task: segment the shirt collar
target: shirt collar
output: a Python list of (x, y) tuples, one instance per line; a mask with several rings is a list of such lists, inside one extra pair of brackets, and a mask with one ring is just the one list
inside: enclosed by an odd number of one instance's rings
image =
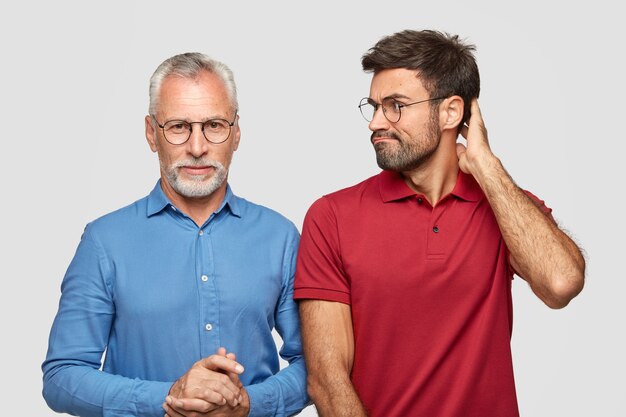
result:
[[(406, 198), (411, 196), (418, 195), (405, 182), (401, 175), (395, 171), (384, 170), (379, 175), (379, 188), (382, 201), (386, 203)], [(459, 170), (455, 186), (450, 194), (467, 201), (479, 201), (483, 195), (482, 191), (472, 175), (466, 174)]]
[[(147, 208), (147, 216), (149, 217), (160, 212), (168, 206), (174, 206), (164, 193), (161, 186), (161, 180), (159, 179), (148, 197)], [(230, 212), (230, 213), (237, 217), (241, 217), (241, 208), (238, 199), (232, 191), (229, 184), (227, 184), (226, 193), (222, 203), (215, 213), (220, 213), (227, 206)]]

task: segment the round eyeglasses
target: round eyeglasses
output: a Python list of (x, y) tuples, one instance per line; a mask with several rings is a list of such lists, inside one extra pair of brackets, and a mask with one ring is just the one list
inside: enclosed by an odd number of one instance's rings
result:
[(235, 115), (232, 122), (222, 119), (211, 119), (201, 122), (190, 122), (182, 120), (170, 120), (161, 125), (157, 121), (155, 116), (151, 115), (153, 119), (162, 130), (165, 138), (167, 142), (173, 145), (180, 145), (186, 143), (191, 136), (193, 124), (201, 124), (203, 134), (206, 140), (214, 144), (219, 144), (225, 142), (229, 137), (237, 115), (237, 111), (235, 111)]
[(406, 104), (398, 101), (392, 97), (388, 97), (382, 100), (382, 105), (367, 97), (361, 99), (359, 106), (358, 106), (363, 117), (367, 122), (371, 122), (378, 108), (382, 106), (383, 114), (388, 121), (392, 123), (397, 123), (401, 117), (401, 110), (402, 108), (426, 102), (445, 99), (445, 97), (441, 97), (426, 99)]

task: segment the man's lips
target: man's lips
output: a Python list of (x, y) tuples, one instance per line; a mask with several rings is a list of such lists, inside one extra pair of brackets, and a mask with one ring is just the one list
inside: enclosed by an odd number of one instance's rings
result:
[(393, 137), (387, 136), (379, 136), (375, 137), (372, 137), (371, 140), (372, 144), (375, 145), (378, 143), (384, 142), (387, 141), (397, 141), (397, 139)]
[(185, 172), (190, 175), (205, 175), (211, 172), (214, 168), (215, 167), (209, 166), (183, 166), (182, 169)]
[(370, 139), (372, 144), (375, 145), (379, 143), (394, 141), (399, 141), (399, 138), (396, 133), (390, 130), (388, 131), (381, 130), (377, 130), (371, 134), (371, 138)]

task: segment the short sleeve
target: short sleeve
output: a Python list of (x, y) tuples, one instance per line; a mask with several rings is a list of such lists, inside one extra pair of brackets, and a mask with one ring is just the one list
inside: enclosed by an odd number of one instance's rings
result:
[(328, 197), (322, 197), (311, 206), (305, 217), (297, 260), (294, 293), (294, 299), (319, 299), (350, 304), (350, 283), (345, 273), (341, 259), (339, 231), (337, 213)]

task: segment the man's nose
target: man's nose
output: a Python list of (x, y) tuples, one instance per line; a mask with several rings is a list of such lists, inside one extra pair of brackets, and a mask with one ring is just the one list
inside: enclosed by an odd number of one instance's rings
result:
[(190, 133), (190, 137), (188, 141), (189, 148), (192, 155), (198, 157), (205, 154), (208, 150), (209, 144), (203, 132), (203, 124), (197, 123), (193, 123), (190, 127), (191, 131)]
[(386, 117), (382, 106), (378, 106), (374, 112), (371, 120), (368, 126), (371, 131), (386, 130), (390, 129), (390, 122)]

